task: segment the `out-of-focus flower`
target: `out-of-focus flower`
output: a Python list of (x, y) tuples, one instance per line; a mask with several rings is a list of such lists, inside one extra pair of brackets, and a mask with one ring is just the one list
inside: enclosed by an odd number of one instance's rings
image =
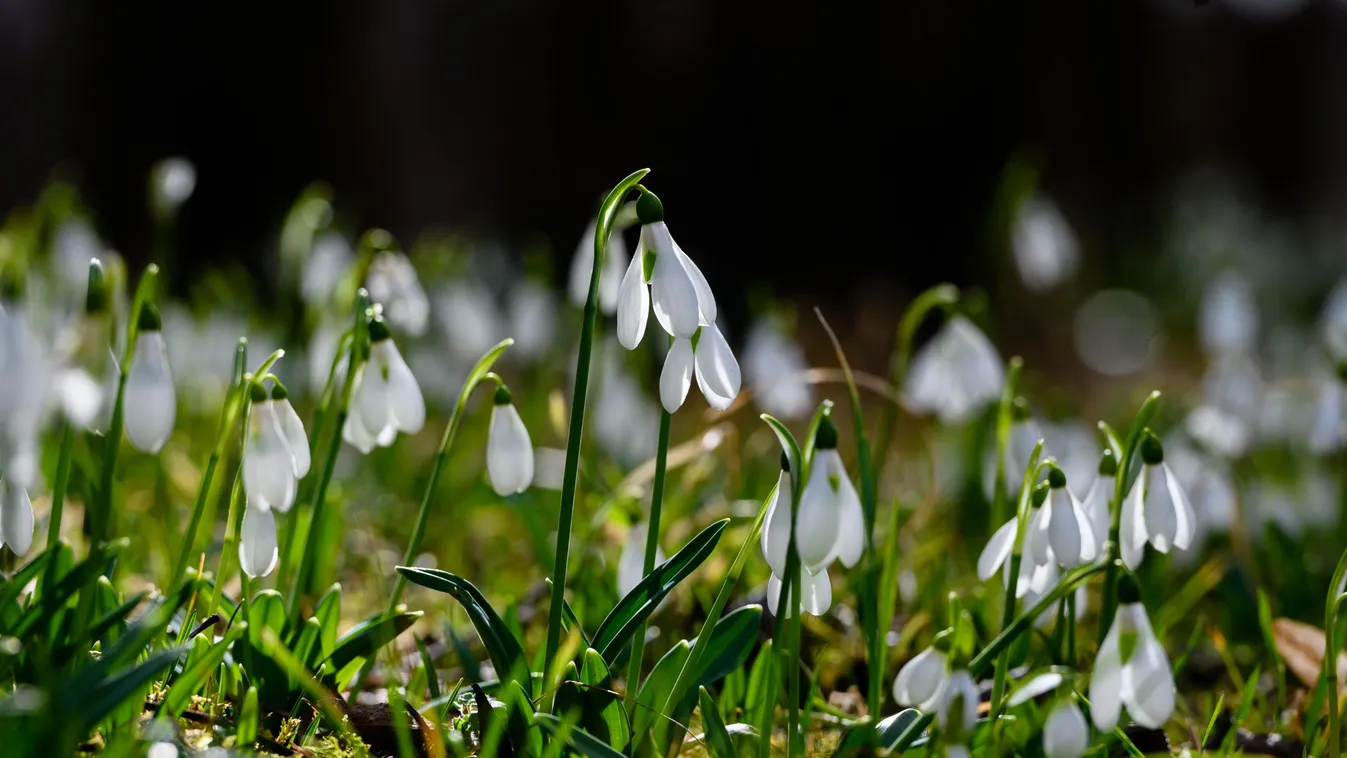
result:
[(370, 323), (370, 357), (368, 362), (359, 368), (353, 389), (352, 406), (343, 431), (343, 438), (363, 453), (369, 453), (375, 446), (386, 447), (392, 444), (398, 432), (413, 434), (421, 429), (425, 420), (425, 403), (418, 384), (398, 350), (385, 323), (379, 318)]
[(1049, 290), (1073, 276), (1078, 266), (1080, 252), (1074, 231), (1054, 202), (1045, 197), (1032, 197), (1020, 205), (1013, 227), (1011, 240), (1013, 255), (1021, 278), (1027, 288), (1035, 293)]
[(1137, 293), (1127, 290), (1105, 290), (1093, 295), (1078, 308), (1074, 321), (1073, 338), (1076, 351), (1083, 362), (1095, 372), (1109, 376), (1122, 376), (1132, 374), (1146, 367), (1158, 351), (1160, 336), (1159, 320), (1150, 301)]
[(419, 336), (425, 332), (430, 311), (430, 306), (425, 292), (421, 285), (415, 269), (404, 253), (384, 250), (376, 254), (370, 264), (366, 279), (366, 287), (372, 302), (382, 305), (384, 318), (395, 328), (411, 336)]
[(936, 413), (942, 422), (952, 424), (964, 421), (988, 403), (999, 397), (1005, 377), (1001, 361), (990, 341), (971, 321), (959, 314), (947, 321), (934, 338), (920, 349), (914, 357), (905, 384), (905, 403), (916, 413)]
[[(300, 296), (303, 301), (311, 305), (319, 305), (330, 300), (342, 278), (354, 263), (355, 257), (349, 241), (338, 232), (328, 231), (315, 237), (306, 260), (300, 271)], [(421, 292), (422, 307), (428, 312), (424, 292)], [(422, 315), (422, 329), (426, 316)]]
[[(658, 406), (644, 394), (638, 382), (622, 369), (615, 350), (605, 350), (601, 360), (597, 383), (591, 395), (591, 428), (599, 444), (618, 460), (628, 464), (647, 459), (655, 453), (655, 443), (659, 422)], [(607, 343), (606, 347), (617, 348), (613, 343)]]
[(506, 324), (491, 294), (484, 286), (464, 281), (455, 281), (444, 286), (435, 296), (435, 311), (451, 354), (461, 361), (471, 365), (503, 338)]
[(743, 358), (743, 372), (757, 404), (763, 411), (782, 419), (799, 419), (809, 414), (813, 406), (813, 391), (807, 380), (808, 367), (803, 350), (798, 343), (785, 335), (773, 318), (761, 317), (755, 321), (748, 333)]
[(175, 215), (182, 204), (193, 194), (197, 180), (196, 167), (185, 157), (175, 156), (160, 160), (152, 167), (150, 185), (150, 206), (155, 215), (161, 219), (167, 219)]
[(32, 506), (26, 489), (17, 483), (0, 480), (0, 546), (8, 546), (18, 556), (25, 556), (31, 547), (34, 528), (34, 515)]
[(941, 692), (936, 712), (936, 720), (944, 736), (953, 741), (961, 741), (970, 736), (977, 722), (977, 714), (980, 698), (977, 686), (970, 673), (964, 669), (957, 669), (950, 675)]
[(247, 431), (242, 463), (244, 486), (250, 507), (264, 509), (274, 508), (282, 512), (289, 511), (297, 492), (296, 459), (292, 447), (277, 415), (275, 402), (268, 399), (266, 390), (255, 381), (251, 386), (252, 400), (248, 414)]
[(534, 470), (533, 448), (528, 431), (513, 404), (510, 392), (503, 384), (496, 389), (490, 422), (487, 449), (487, 474), (493, 488), (501, 497), (523, 492), (532, 483)]
[[(616, 580), (618, 597), (623, 598), (632, 592), (644, 577), (644, 558), (647, 528), (646, 524), (632, 526), (619, 558)], [(658, 545), (656, 551), (655, 566), (660, 565), (667, 559), (663, 551)], [(664, 605), (663, 600), (656, 610)]]
[(270, 509), (253, 505), (250, 498), (243, 515), (239, 539), (239, 558), (241, 569), (250, 577), (255, 578), (267, 576), (275, 567), (278, 561), (278, 542), (274, 515)]
[(1043, 728), (1043, 747), (1046, 758), (1079, 758), (1084, 755), (1089, 746), (1089, 727), (1079, 707), (1069, 697), (1058, 700), (1051, 708)]
[(167, 441), (172, 432), (176, 415), (176, 394), (162, 330), (162, 322), (158, 312), (152, 304), (147, 303), (142, 306), (138, 319), (138, 332), (131, 364), (128, 371), (123, 402), (126, 434), (133, 445), (144, 452), (157, 453)]
[(512, 288), (507, 299), (507, 311), (510, 333), (515, 342), (510, 354), (525, 359), (537, 359), (553, 347), (557, 324), (557, 302), (552, 290), (527, 279), (522, 279)]
[(1203, 292), (1198, 315), (1198, 338), (1205, 352), (1210, 356), (1247, 355), (1252, 352), (1257, 335), (1258, 323), (1258, 314), (1252, 290), (1245, 279), (1232, 271), (1227, 271), (1211, 280)]
[[(617, 309), (619, 285), (631, 259), (621, 232), (634, 220), (634, 203), (627, 203), (633, 208), (629, 214), (619, 214), (619, 219), (625, 220), (625, 224), (616, 224), (609, 238), (604, 257), (599, 284), (599, 306), (603, 313), (612, 315)], [(576, 307), (583, 307), (587, 299), (591, 278), (593, 274), (595, 221), (591, 221), (579, 242), (572, 260), (568, 284), (569, 299)]]
[(83, 291), (87, 280), (90, 261), (102, 255), (102, 243), (93, 227), (85, 218), (79, 215), (70, 215), (57, 229), (52, 242), (54, 252), (62, 281), (67, 292), (76, 293)]
[(900, 705), (914, 707), (924, 711), (930, 710), (940, 696), (949, 677), (949, 661), (945, 652), (933, 645), (927, 648), (907, 662), (899, 671), (893, 683), (893, 696)]

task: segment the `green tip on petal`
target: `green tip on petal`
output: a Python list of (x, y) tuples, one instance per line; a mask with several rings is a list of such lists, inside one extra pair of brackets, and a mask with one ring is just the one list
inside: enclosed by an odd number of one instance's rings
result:
[(270, 396), (272, 400), (280, 401), (288, 399), (288, 390), (279, 380), (275, 380), (271, 390)]
[(780, 467), (783, 472), (790, 473), (791, 470), (789, 456), (782, 450), (780, 457)]
[(1022, 396), (1017, 396), (1014, 400), (1011, 407), (1012, 417), (1015, 422), (1021, 422), (1028, 421), (1032, 415), (1032, 410), (1027, 399)]
[(1031, 497), (1033, 507), (1040, 507), (1046, 500), (1049, 488), (1048, 483), (1044, 482), (1036, 486), (1032, 492)]
[(368, 327), (370, 340), (372, 344), (391, 338), (391, 334), (385, 321), (380, 316), (370, 320)]
[(1068, 482), (1064, 473), (1059, 467), (1054, 464), (1049, 467), (1047, 480), (1050, 488), (1055, 489), (1061, 489), (1065, 487)]
[(1140, 451), (1143, 463), (1152, 466), (1161, 464), (1164, 460), (1163, 446), (1159, 439), (1147, 428), (1140, 442)]
[(145, 302), (140, 309), (137, 318), (137, 329), (142, 332), (157, 332), (162, 330), (162, 319), (156, 307), (151, 303)]
[(835, 427), (827, 416), (823, 416), (818, 427), (815, 438), (815, 445), (816, 449), (821, 450), (836, 449), (837, 445), (838, 437), (837, 431)]
[(268, 398), (268, 393), (265, 387), (260, 382), (252, 381), (249, 387), (249, 395), (252, 403), (260, 403), (265, 402)]
[(1117, 597), (1120, 604), (1132, 604), (1140, 602), (1141, 598), (1140, 587), (1135, 577), (1128, 572), (1119, 576), (1116, 587)]
[(637, 219), (643, 225), (664, 221), (664, 211), (662, 203), (656, 195), (648, 190), (643, 190), (636, 202)]
[(97, 258), (92, 258), (90, 262), (88, 272), (88, 284), (86, 296), (85, 309), (86, 314), (98, 314), (107, 311), (109, 302), (109, 295), (105, 272), (102, 262)]
[(1112, 477), (1116, 476), (1117, 470), (1117, 461), (1111, 449), (1104, 450), (1098, 469), (1098, 475), (1106, 477)]
[(495, 406), (508, 405), (512, 403), (512, 396), (510, 390), (504, 384), (500, 384), (495, 391), (493, 401)]

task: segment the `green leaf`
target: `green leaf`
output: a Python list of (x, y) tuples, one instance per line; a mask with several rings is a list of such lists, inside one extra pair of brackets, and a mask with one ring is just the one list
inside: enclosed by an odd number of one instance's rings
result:
[[(205, 635), (197, 637), (198, 641), (207, 640), (205, 643), (194, 643), (193, 655), (181, 675), (176, 678), (163, 700), (160, 711), (174, 718), (178, 717), (191, 701), (192, 696), (197, 694), (223, 660), (230, 645), (239, 635), (235, 626), (226, 637), (218, 643), (211, 645)], [(200, 644), (204, 644), (208, 647), (197, 655)]]
[(236, 729), (235, 746), (247, 749), (254, 745), (258, 737), (260, 714), (258, 692), (255, 687), (249, 687), (245, 695), (237, 718)]
[(608, 743), (616, 750), (622, 751), (629, 742), (631, 735), (625, 712), (619, 697), (603, 690), (611, 689), (611, 674), (601, 655), (590, 647), (584, 654), (580, 677), (581, 682), (592, 687), (602, 689), (591, 689), (588, 694), (600, 700), (608, 700), (607, 705), (603, 706), (599, 714), (608, 736)]
[[(666, 702), (676, 679), (691, 651), (691, 644), (686, 640), (680, 640), (659, 660), (647, 676), (645, 682), (640, 686), (637, 698), (637, 707), (633, 715), (633, 735), (644, 735), (651, 732), (665, 733), (667, 724), (661, 716), (667, 715), (660, 712), (661, 705)], [(659, 745), (658, 754), (663, 755), (663, 745)], [(678, 704), (670, 704), (671, 711)]]
[[(563, 607), (565, 618), (565, 624), (577, 630), (580, 634), (584, 644), (587, 648), (592, 647), (591, 641), (570, 604), (563, 598)], [(550, 592), (552, 585), (552, 580), (546, 577), (545, 582)]]
[(603, 621), (593, 638), (593, 645), (610, 664), (616, 661), (616, 657), (641, 622), (648, 618), (663, 598), (680, 582), (689, 575), (709, 557), (730, 520), (722, 519), (709, 526), (693, 538), (674, 556), (658, 566), (621, 600)]
[(879, 735), (881, 745), (890, 746), (896, 742), (899, 736), (921, 718), (921, 713), (915, 709), (907, 708), (894, 715), (881, 720), (875, 727)]
[(450, 595), (463, 607), (487, 650), (489, 656), (502, 682), (518, 677), (526, 693), (532, 698), (532, 684), (527, 662), (522, 647), (500, 617), (471, 582), (446, 571), (405, 566), (398, 566), (397, 571), (413, 583)]
[(283, 596), (275, 590), (269, 589), (257, 593), (251, 602), (250, 615), (248, 619), (251, 632), (251, 639), (257, 644), (263, 629), (270, 629), (278, 635), (283, 634), (286, 618), (286, 610)]
[(535, 717), (539, 725), (549, 733), (565, 741), (575, 750), (588, 758), (624, 758), (623, 754), (611, 748), (603, 741), (595, 737), (582, 729), (568, 725), (560, 719), (550, 714), (537, 714)]
[(749, 723), (758, 725), (764, 731), (770, 726), (771, 720), (779, 694), (779, 686), (776, 675), (774, 646), (772, 641), (768, 640), (762, 645), (750, 670), (748, 687), (745, 702), (745, 716)]
[(712, 758), (737, 758), (737, 753), (714, 700), (708, 690), (704, 686), (699, 688), (699, 701), (705, 740)]
[(324, 594), (315, 607), (313, 615), (318, 621), (321, 629), (319, 640), (322, 657), (327, 658), (335, 650), (340, 620), (342, 587), (340, 583), (334, 583)]
[[(9, 632), (14, 637), (22, 638), (42, 619), (48, 617), (64, 607), (67, 601), (85, 588), (96, 592), (99, 578), (110, 559), (118, 554), (127, 543), (126, 539), (105, 545), (104, 550), (95, 552), (84, 561), (77, 565), (52, 588), (51, 592), (29, 607)], [(32, 567), (37, 561), (27, 567)]]
[(403, 612), (384, 618), (380, 614), (359, 624), (338, 640), (334, 652), (323, 661), (330, 671), (339, 671), (358, 658), (368, 659), (378, 650), (408, 629), (424, 614), (420, 611)]
[(744, 664), (757, 640), (761, 624), (762, 609), (760, 605), (753, 604), (741, 607), (723, 617), (716, 626), (706, 647), (694, 678), (694, 686), (711, 684), (738, 669)]
[(419, 636), (414, 635), (414, 640), (416, 644), (421, 661), (430, 697), (433, 701), (441, 696), (437, 671), (434, 665), (433, 659), (423, 639)]
[(528, 756), (540, 756), (542, 752), (542, 744), (541, 733), (534, 718), (533, 704), (518, 681), (511, 681), (503, 690), (506, 704), (510, 708), (507, 732), (517, 754)]
[(316, 667), (319, 659), (323, 657), (319, 641), (322, 631), (321, 625), (316, 617), (309, 617), (301, 628), (292, 646), (292, 651), (299, 660), (307, 667)]
[(56, 700), (62, 704), (63, 718), (69, 719), (80, 733), (86, 733), (141, 689), (149, 686), (153, 680), (176, 661), (187, 650), (175, 647), (161, 650), (149, 656), (144, 662), (103, 679), (87, 690), (71, 688)]

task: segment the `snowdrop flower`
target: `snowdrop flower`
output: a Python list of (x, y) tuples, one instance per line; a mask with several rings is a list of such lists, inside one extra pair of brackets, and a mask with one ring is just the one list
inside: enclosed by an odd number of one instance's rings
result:
[[(802, 566), (800, 572), (800, 602), (792, 604), (801, 612), (820, 617), (831, 608), (832, 590), (826, 567), (815, 573)], [(769, 612), (776, 616), (790, 618), (796, 616), (795, 612), (788, 608), (784, 614), (779, 614), (778, 609), (783, 582), (773, 573), (768, 579), (767, 592)]]
[(164, 340), (160, 315), (152, 304), (144, 303), (138, 315), (138, 331), (131, 364), (128, 370), (123, 401), (126, 435), (135, 447), (147, 453), (157, 453), (165, 444), (172, 432), (176, 413), (176, 395)]
[(278, 543), (274, 516), (270, 508), (255, 506), (250, 495), (243, 515), (239, 539), (239, 561), (243, 572), (252, 578), (264, 577), (274, 569), (278, 561)]
[(456, 281), (449, 284), (439, 291), (435, 301), (435, 309), (443, 332), (447, 338), (447, 344), (453, 356), (470, 366), (500, 340), (506, 327), (499, 309), (488, 288), (481, 282)]
[(810, 573), (816, 573), (836, 558), (849, 568), (857, 564), (864, 550), (866, 538), (864, 518), (860, 501), (836, 449), (838, 433), (826, 415), (820, 423), (815, 439), (815, 449), (810, 472), (797, 509), (796, 546), (802, 564)]
[[(628, 534), (628, 538), (620, 555), (617, 570), (617, 590), (619, 598), (625, 598), (644, 578), (644, 555), (647, 529), (647, 525), (642, 524), (633, 527)], [(655, 564), (657, 567), (668, 559), (661, 548), (657, 546)], [(663, 600), (659, 607), (665, 605)]]
[[(1032, 415), (1032, 411), (1026, 399), (1021, 396), (1015, 398), (1011, 408), (1012, 422), (1010, 427), (1005, 456), (1005, 484), (1011, 499), (1015, 496), (1009, 492), (1019, 481), (1039, 440), (1044, 438), (1041, 427)], [(983, 476), (984, 492), (989, 501), (994, 499), (997, 448), (995, 435), (990, 435), (989, 445), (983, 462)], [(1045, 443), (1043, 457), (1049, 454)]]
[(303, 422), (288, 399), (288, 389), (277, 380), (273, 385), (270, 396), (275, 416), (293, 461), (293, 468), (296, 479), (302, 479), (309, 471), (311, 464), (311, 457), (309, 443)]
[(951, 674), (941, 690), (936, 711), (936, 720), (944, 736), (959, 743), (972, 733), (977, 721), (977, 714), (980, 697), (978, 688), (970, 673), (966, 669), (960, 668)]
[(1121, 554), (1124, 564), (1132, 571), (1140, 565), (1147, 541), (1159, 552), (1168, 553), (1172, 546), (1184, 551), (1191, 545), (1195, 532), (1195, 517), (1187, 498), (1170, 468), (1164, 461), (1163, 446), (1153, 434), (1148, 433), (1141, 439), (1140, 448), (1143, 464), (1141, 474), (1122, 506), (1121, 521)]
[(530, 486), (534, 472), (534, 462), (533, 449), (529, 434), (512, 402), (511, 392), (502, 383), (495, 392), (493, 409), (491, 414), (487, 447), (487, 473), (493, 488), (499, 495), (506, 496), (522, 492)]
[(1332, 290), (1323, 309), (1320, 322), (1320, 331), (1321, 337), (1332, 358), (1339, 361), (1347, 360), (1347, 279), (1342, 279)]
[(1323, 381), (1319, 393), (1315, 408), (1314, 418), (1311, 427), (1309, 443), (1311, 451), (1319, 455), (1326, 455), (1341, 449), (1347, 441), (1347, 373), (1347, 361), (1339, 366), (1337, 375)]
[(510, 355), (527, 359), (536, 359), (553, 347), (556, 335), (557, 317), (557, 302), (552, 290), (530, 280), (522, 279), (510, 291), (507, 302), (507, 309), (510, 333), (516, 339)]
[(196, 167), (186, 158), (179, 156), (162, 159), (154, 165), (151, 172), (150, 201), (152, 210), (161, 219), (172, 217), (186, 200), (193, 194), (197, 179)]
[(18, 556), (24, 556), (31, 547), (34, 528), (34, 516), (31, 502), (25, 488), (14, 482), (0, 480), (0, 546), (8, 546)]
[(776, 488), (768, 502), (760, 535), (760, 544), (763, 555), (773, 575), (778, 577), (786, 575), (786, 564), (790, 535), (792, 499), (792, 486), (788, 458), (783, 451), (781, 458), (781, 469)]
[(1051, 547), (1051, 556), (1065, 568), (1074, 568), (1094, 560), (1099, 553), (1094, 524), (1079, 501), (1067, 487), (1066, 475), (1056, 465), (1049, 467), (1048, 475), (1049, 491), (1046, 510), (1040, 519), (1031, 543), (1034, 547), (1036, 564), (1041, 564), (1050, 561), (1047, 548)]
[(624, 276), (618, 293), (618, 338), (625, 348), (634, 349), (642, 339), (651, 305), (658, 323), (673, 337), (690, 341), (702, 325), (715, 325), (717, 313), (716, 304), (708, 283), (700, 270), (674, 241), (665, 225), (663, 204), (652, 192), (644, 191), (636, 202), (638, 218), (642, 225), (637, 251)]
[(1040, 292), (1048, 290), (1074, 275), (1079, 261), (1079, 251), (1075, 233), (1055, 203), (1045, 197), (1032, 197), (1020, 205), (1012, 230), (1011, 240), (1014, 259), (1025, 286), (1032, 292)]
[(592, 427), (595, 438), (603, 448), (620, 461), (630, 464), (644, 460), (654, 455), (659, 419), (658, 406), (645, 395), (639, 383), (623, 370), (617, 361), (605, 359), (595, 389), (591, 394)]
[(355, 262), (355, 257), (350, 244), (342, 234), (330, 231), (317, 236), (313, 241), (307, 258), (300, 270), (300, 297), (306, 304), (320, 305), (329, 299), (336, 290), (342, 278)]
[(1112, 451), (1108, 448), (1102, 455), (1098, 469), (1098, 474), (1082, 502), (1086, 514), (1092, 524), (1095, 540), (1101, 555), (1108, 539), (1111, 526), (1110, 500), (1115, 492), (1116, 483), (1117, 463)]
[(400, 331), (416, 337), (425, 333), (430, 311), (429, 301), (420, 283), (415, 269), (404, 253), (384, 250), (376, 254), (370, 264), (366, 279), (366, 288), (372, 302), (383, 305), (383, 318)]
[(755, 322), (748, 332), (743, 360), (744, 375), (753, 392), (757, 405), (764, 411), (782, 419), (798, 419), (808, 415), (813, 406), (813, 391), (807, 380), (808, 365), (800, 345), (786, 336), (771, 317), (762, 317)]
[(901, 705), (913, 707), (923, 711), (930, 710), (942, 693), (949, 676), (949, 661), (944, 647), (944, 640), (937, 636), (936, 643), (924, 650), (905, 664), (898, 673), (893, 684), (893, 693), (895, 701)]
[[(619, 288), (626, 270), (631, 260), (622, 232), (634, 219), (634, 207), (631, 213), (619, 213), (606, 247), (599, 283), (598, 302), (601, 312), (611, 315), (617, 310), (619, 296)], [(593, 270), (596, 219), (590, 223), (578, 244), (571, 264), (568, 286), (568, 298), (576, 307), (583, 307), (586, 302)]]
[(709, 406), (717, 410), (727, 410), (741, 389), (741, 376), (739, 366), (723, 335), (714, 323), (696, 330), (690, 339), (675, 338), (667, 355), (660, 379), (660, 391), (661, 403), (670, 414), (676, 412), (684, 402), (694, 373), (699, 387)]
[(283, 512), (288, 511), (293, 503), (297, 489), (297, 461), (277, 413), (276, 403), (268, 398), (267, 393), (260, 383), (254, 382), (250, 385), (251, 401), (248, 417), (242, 465), (244, 487), (251, 508), (266, 510), (274, 508)]
[(1108, 732), (1116, 726), (1122, 705), (1126, 707), (1133, 720), (1145, 727), (1153, 729), (1162, 727), (1172, 713), (1175, 697), (1175, 687), (1165, 650), (1153, 632), (1144, 607), (1140, 602), (1140, 594), (1135, 578), (1125, 574), (1118, 582), (1118, 598), (1120, 603), (1114, 621), (1099, 650), (1089, 684), (1089, 698), (1094, 725), (1101, 731)]
[(71, 215), (61, 223), (54, 236), (52, 244), (60, 271), (67, 290), (73, 293), (78, 291), (88, 277), (90, 262), (102, 253), (102, 244), (96, 232), (84, 217), (77, 215)]
[(932, 340), (922, 347), (915, 356), (905, 382), (905, 402), (913, 411), (935, 413), (946, 425), (964, 421), (983, 406), (999, 397), (1004, 380), (1004, 369), (995, 349), (985, 335), (964, 316), (956, 315), (945, 324)]
[(392, 444), (398, 432), (413, 434), (421, 429), (425, 420), (425, 404), (418, 383), (400, 354), (384, 321), (378, 317), (369, 323), (370, 351), (369, 360), (357, 370), (350, 412), (343, 430), (343, 438), (363, 453), (369, 453), (375, 446), (386, 447)]
[(1252, 290), (1245, 279), (1232, 271), (1227, 271), (1213, 278), (1204, 289), (1198, 313), (1198, 337), (1205, 352), (1211, 356), (1246, 355), (1253, 349), (1258, 327), (1258, 314)]
[(1089, 745), (1089, 727), (1080, 709), (1069, 696), (1059, 700), (1053, 705), (1044, 724), (1042, 735), (1045, 758), (1082, 758)]

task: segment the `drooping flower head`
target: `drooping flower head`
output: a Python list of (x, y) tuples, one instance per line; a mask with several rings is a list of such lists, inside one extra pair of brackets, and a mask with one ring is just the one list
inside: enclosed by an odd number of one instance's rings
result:
[(963, 421), (984, 406), (999, 397), (1005, 377), (1002, 363), (990, 341), (972, 322), (962, 315), (956, 315), (948, 320), (938, 333), (914, 355), (905, 384), (905, 403), (915, 412), (935, 413), (943, 423), (951, 424)]
[(1049, 490), (1045, 515), (1039, 520), (1037, 533), (1033, 542), (1037, 549), (1036, 559), (1040, 564), (1049, 558), (1044, 548), (1050, 547), (1052, 555), (1064, 568), (1074, 568), (1097, 558), (1099, 547), (1095, 536), (1094, 525), (1081, 504), (1068, 488), (1065, 474), (1055, 465), (1051, 465), (1048, 470)]
[(1133, 720), (1144, 727), (1155, 729), (1162, 727), (1173, 711), (1175, 700), (1175, 688), (1169, 661), (1162, 645), (1153, 632), (1144, 607), (1140, 601), (1140, 592), (1136, 580), (1130, 575), (1122, 575), (1116, 586), (1119, 604), (1115, 618), (1098, 652), (1089, 684), (1091, 715), (1097, 728), (1106, 732), (1116, 727), (1122, 706), (1126, 707)]
[(936, 713), (936, 721), (945, 739), (954, 743), (964, 743), (976, 727), (978, 707), (980, 700), (978, 687), (967, 668), (959, 667), (949, 677), (939, 695)]
[(1159, 439), (1147, 429), (1140, 442), (1140, 451), (1143, 464), (1141, 473), (1122, 507), (1120, 544), (1122, 561), (1132, 571), (1140, 565), (1147, 541), (1159, 552), (1168, 553), (1171, 548), (1186, 549), (1191, 545), (1196, 529), (1194, 512), (1176, 477), (1164, 459), (1163, 447)]
[(815, 438), (815, 449), (809, 477), (801, 494), (796, 531), (796, 544), (802, 565), (812, 572), (817, 572), (837, 558), (847, 567), (854, 566), (865, 550), (865, 528), (863, 511), (858, 497), (837, 451), (837, 431), (826, 415), (820, 422)]
[(34, 515), (31, 502), (25, 488), (16, 483), (0, 479), (0, 547), (7, 546), (18, 556), (25, 556), (31, 547), (34, 528)]
[(370, 353), (368, 361), (357, 370), (350, 411), (343, 432), (343, 438), (363, 453), (368, 453), (376, 446), (386, 447), (392, 444), (398, 432), (411, 434), (421, 430), (425, 420), (425, 404), (419, 385), (398, 350), (384, 321), (378, 317), (369, 322)]
[(370, 263), (365, 285), (372, 302), (382, 305), (382, 313), (389, 323), (408, 335), (419, 336), (425, 332), (430, 313), (429, 300), (415, 269), (405, 253), (383, 250), (376, 254)]
[(1089, 747), (1089, 727), (1079, 707), (1070, 696), (1059, 698), (1052, 706), (1045, 721), (1042, 734), (1044, 755), (1048, 758), (1081, 758)]
[(131, 364), (128, 371), (123, 401), (125, 430), (127, 437), (136, 448), (149, 453), (157, 453), (167, 441), (172, 432), (176, 414), (176, 395), (162, 331), (161, 317), (153, 304), (146, 303), (141, 306), (138, 317), (138, 332)]
[(487, 446), (487, 473), (493, 488), (499, 495), (506, 496), (522, 492), (532, 484), (534, 470), (534, 456), (530, 436), (515, 407), (509, 389), (502, 383), (495, 392)]
[(1117, 461), (1111, 449), (1106, 449), (1100, 459), (1097, 476), (1082, 501), (1083, 506), (1093, 528), (1095, 540), (1101, 555), (1108, 539), (1111, 522), (1110, 501), (1114, 494), (1117, 471)]
[(285, 513), (293, 504), (297, 489), (296, 459), (277, 412), (276, 402), (270, 399), (266, 390), (259, 382), (253, 381), (249, 386), (250, 402), (245, 439), (242, 466), (244, 488), (251, 508), (263, 510), (276, 509)]
[(933, 707), (941, 695), (950, 675), (949, 644), (949, 634), (937, 635), (933, 644), (907, 662), (899, 671), (893, 683), (893, 695), (897, 703), (927, 711)]

